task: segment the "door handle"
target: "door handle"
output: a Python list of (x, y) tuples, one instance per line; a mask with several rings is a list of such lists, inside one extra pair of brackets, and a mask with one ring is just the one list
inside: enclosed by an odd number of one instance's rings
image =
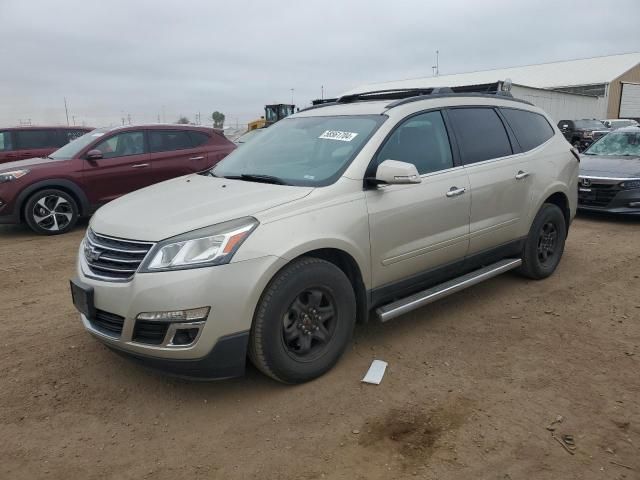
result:
[(132, 168), (144, 168), (149, 166), (149, 163), (144, 163), (142, 164), (138, 164), (132, 165), (131, 169)]
[(197, 157), (192, 157), (188, 159), (190, 160), (194, 160), (192, 161), (200, 160), (204, 159), (204, 156), (195, 156)]
[(466, 188), (459, 188), (454, 186), (450, 188), (450, 189), (446, 194), (447, 197), (453, 197), (461, 195), (465, 193), (466, 192)]
[(529, 176), (530, 174), (521, 170), (516, 174), (515, 179), (517, 180), (521, 180)]

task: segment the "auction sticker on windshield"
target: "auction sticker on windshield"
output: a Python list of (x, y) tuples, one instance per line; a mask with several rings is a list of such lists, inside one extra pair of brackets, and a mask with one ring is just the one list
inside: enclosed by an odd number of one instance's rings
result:
[(317, 138), (323, 139), (327, 139), (350, 142), (359, 134), (358, 133), (350, 132), (338, 131), (327, 130)]

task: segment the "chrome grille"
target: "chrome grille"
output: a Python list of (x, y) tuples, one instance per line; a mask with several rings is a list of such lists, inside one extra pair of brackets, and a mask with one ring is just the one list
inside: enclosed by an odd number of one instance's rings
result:
[(588, 188), (583, 187), (582, 179), (579, 186), (578, 199), (578, 204), (581, 206), (596, 207), (607, 207), (615, 197), (619, 193), (621, 189), (618, 184), (607, 184), (593, 183), (590, 182)]
[(93, 274), (101, 278), (124, 281), (132, 277), (153, 245), (153, 242), (145, 242), (128, 240), (110, 237), (98, 234), (89, 229), (84, 240), (84, 255), (87, 266)]

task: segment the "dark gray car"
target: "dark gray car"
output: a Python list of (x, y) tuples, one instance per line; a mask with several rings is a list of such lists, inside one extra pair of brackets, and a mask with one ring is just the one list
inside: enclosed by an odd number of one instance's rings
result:
[(612, 213), (631, 214), (640, 215), (640, 127), (629, 127), (616, 130), (608, 134), (590, 146), (581, 156), (579, 185), (578, 208), (582, 210), (600, 211)]

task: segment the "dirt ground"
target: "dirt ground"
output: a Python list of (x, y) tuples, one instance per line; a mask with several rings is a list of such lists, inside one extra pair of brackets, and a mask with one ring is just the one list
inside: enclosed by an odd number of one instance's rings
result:
[[(529, 281), (509, 273), (383, 325), (358, 325), (352, 347), (331, 373), (309, 384), (293, 387), (277, 384), (250, 368), (245, 378), (211, 383), (191, 383), (148, 372), (111, 353), (85, 333), (69, 299), (68, 280), (86, 223), (63, 237), (38, 237), (21, 227), (0, 227), (0, 479), (198, 479), (202, 478), (319, 479), (379, 479), (412, 478), (443, 479), (640, 479), (640, 220), (580, 216), (572, 227), (563, 261), (554, 276), (542, 282)], [(372, 360), (378, 358), (390, 363), (381, 386), (359, 383)], [(564, 420), (556, 425), (555, 436), (573, 435), (576, 448), (571, 456), (545, 427), (560, 415)]]

